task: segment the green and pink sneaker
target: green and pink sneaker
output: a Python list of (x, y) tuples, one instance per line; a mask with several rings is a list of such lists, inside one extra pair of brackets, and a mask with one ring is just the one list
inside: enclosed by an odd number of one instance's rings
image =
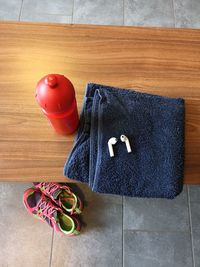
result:
[(60, 232), (68, 236), (72, 236), (77, 235), (80, 233), (80, 224), (77, 218), (65, 214), (61, 208), (56, 206), (49, 198), (44, 195), (44, 193), (37, 189), (33, 188), (29, 188), (24, 192), (23, 197), (23, 201), (26, 208), (28, 212), (44, 222), (48, 223), (55, 231)]
[(65, 184), (62, 184), (50, 182), (51, 183), (46, 182), (43, 182), (39, 183), (33, 183), (35, 187), (36, 188), (40, 190), (48, 197), (58, 206), (62, 208), (66, 211), (71, 214), (79, 214), (82, 212), (83, 208), (83, 204), (79, 197), (74, 194), (69, 186)]

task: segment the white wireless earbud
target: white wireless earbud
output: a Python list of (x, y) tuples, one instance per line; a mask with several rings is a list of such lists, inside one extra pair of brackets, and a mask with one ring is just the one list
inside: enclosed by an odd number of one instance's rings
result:
[(114, 146), (117, 142), (117, 138), (113, 137), (109, 139), (108, 143), (108, 147), (110, 155), (110, 157), (114, 157), (113, 144)]
[(130, 144), (128, 137), (124, 136), (126, 135), (121, 135), (120, 138), (122, 142), (125, 142), (127, 150), (128, 153), (132, 152)]

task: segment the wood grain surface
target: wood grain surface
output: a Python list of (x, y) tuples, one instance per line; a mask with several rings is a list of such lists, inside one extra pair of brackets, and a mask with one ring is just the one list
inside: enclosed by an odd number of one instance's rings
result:
[(63, 166), (72, 147), (74, 136), (60, 136), (54, 133), (47, 120), (42, 113), (35, 100), (35, 87), (38, 80), (43, 76), (49, 73), (58, 73), (63, 74), (71, 80), (75, 87), (79, 110), (81, 109), (86, 83), (93, 82), (125, 88), (133, 88), (140, 91), (174, 97), (183, 97), (186, 102), (185, 155), (185, 183), (191, 184), (200, 183), (200, 30), (182, 29), (121, 27), (115, 26), (72, 25), (0, 22), (0, 181), (67, 181), (63, 174)]

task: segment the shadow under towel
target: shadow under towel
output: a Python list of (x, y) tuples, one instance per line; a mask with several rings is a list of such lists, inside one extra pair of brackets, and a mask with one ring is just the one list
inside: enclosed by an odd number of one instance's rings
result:
[[(175, 198), (182, 190), (183, 184), (184, 160), (184, 100), (180, 98), (170, 98), (123, 89), (116, 88), (95, 84), (88, 84), (86, 90), (81, 118), (77, 136), (71, 153), (64, 167), (64, 174), (68, 177), (89, 184), (93, 191), (101, 193), (109, 193), (127, 196), (146, 197)], [(114, 157), (110, 157), (108, 146), (108, 140), (112, 137), (116, 137), (118, 141), (113, 147), (114, 151)], [(122, 134), (128, 137), (131, 146), (132, 152), (128, 154), (125, 143), (120, 141), (120, 137)]]

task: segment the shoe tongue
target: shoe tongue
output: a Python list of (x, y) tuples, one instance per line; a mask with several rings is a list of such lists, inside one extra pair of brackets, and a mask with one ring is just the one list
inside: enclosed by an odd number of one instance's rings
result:
[[(47, 217), (44, 218), (48, 224), (52, 227), (53, 227), (51, 219)], [(55, 219), (57, 221), (58, 216), (58, 212), (56, 209), (52, 215)]]
[[(45, 218), (46, 222), (52, 227), (53, 226), (50, 218), (46, 217)], [(53, 216), (55, 219), (56, 221), (57, 219), (57, 212), (56, 210), (53, 214)]]
[(53, 198), (56, 199), (57, 199), (59, 195), (62, 191), (63, 190), (59, 188), (55, 190), (52, 194)]
[(41, 198), (41, 194), (42, 196), (41, 192), (37, 191), (35, 192), (33, 193), (35, 194), (30, 195), (27, 200), (28, 203), (31, 208), (36, 207)]
[(58, 215), (58, 211), (56, 209), (54, 213), (53, 212), (53, 216), (57, 221)]

